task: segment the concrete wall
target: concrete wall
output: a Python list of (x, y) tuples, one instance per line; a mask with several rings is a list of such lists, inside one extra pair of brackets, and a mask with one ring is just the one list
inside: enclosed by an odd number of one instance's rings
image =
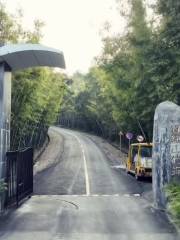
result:
[(180, 182), (180, 107), (172, 102), (167, 102), (160, 103), (157, 107), (155, 113), (154, 119), (153, 142), (153, 186), (154, 202), (156, 207), (164, 208), (166, 205), (166, 199), (165, 195), (164, 190), (165, 185), (171, 181), (175, 181)]

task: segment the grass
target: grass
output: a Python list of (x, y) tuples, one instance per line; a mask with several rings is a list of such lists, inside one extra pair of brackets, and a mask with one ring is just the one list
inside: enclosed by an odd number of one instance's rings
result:
[(174, 183), (169, 184), (166, 188), (166, 193), (168, 200), (168, 209), (171, 214), (172, 214), (173, 218), (179, 227), (180, 227), (180, 184)]
[(0, 194), (1, 194), (5, 191), (7, 190), (7, 184), (2, 180), (0, 180)]

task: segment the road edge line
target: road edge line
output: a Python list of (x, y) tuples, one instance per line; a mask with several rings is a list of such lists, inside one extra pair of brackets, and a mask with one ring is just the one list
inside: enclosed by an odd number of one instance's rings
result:
[(83, 157), (84, 165), (85, 178), (86, 186), (86, 196), (89, 196), (90, 194), (90, 189), (89, 178), (87, 166), (87, 160), (86, 162), (85, 152), (83, 146), (81, 142), (77, 136), (72, 134), (72, 136), (74, 136), (76, 138), (80, 145)]
[(87, 162), (84, 149), (82, 144), (79, 138), (75, 135), (71, 133), (67, 132), (66, 133), (74, 137), (78, 142), (80, 146), (83, 157), (84, 166), (85, 178), (86, 192), (86, 196), (90, 196), (90, 185), (88, 171)]

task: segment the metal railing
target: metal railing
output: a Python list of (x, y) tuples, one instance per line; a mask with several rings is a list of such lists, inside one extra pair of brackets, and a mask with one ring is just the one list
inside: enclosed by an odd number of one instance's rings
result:
[(5, 207), (9, 206), (14, 205), (18, 206), (20, 201), (27, 197), (30, 197), (33, 192), (33, 150), (32, 148), (28, 148), (23, 150), (11, 152), (7, 152), (7, 178), (6, 176), (7, 189), (5, 203)]

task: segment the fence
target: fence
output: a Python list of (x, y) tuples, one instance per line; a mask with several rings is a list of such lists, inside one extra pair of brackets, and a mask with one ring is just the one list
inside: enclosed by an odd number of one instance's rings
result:
[(24, 128), (12, 127), (11, 132), (11, 149), (12, 151), (28, 147), (32, 147), (36, 149), (40, 149), (43, 145), (47, 138), (48, 126), (43, 125), (39, 124), (26, 124)]
[(20, 151), (8, 152), (7, 155), (7, 178), (6, 176), (7, 189), (5, 201), (5, 207), (9, 206), (14, 205), (18, 206), (20, 201), (27, 197), (30, 197), (33, 192), (33, 150), (32, 148), (28, 148)]

